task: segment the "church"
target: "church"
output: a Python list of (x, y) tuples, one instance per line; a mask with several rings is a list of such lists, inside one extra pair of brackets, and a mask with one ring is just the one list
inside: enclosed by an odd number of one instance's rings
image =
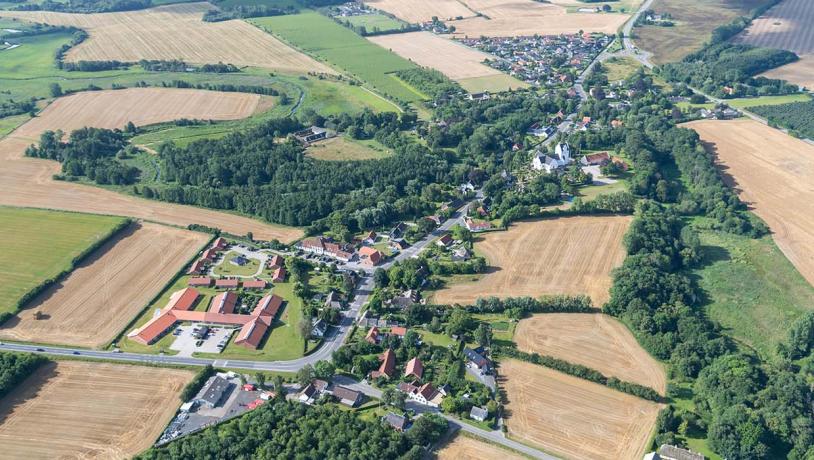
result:
[(558, 143), (555, 148), (554, 157), (551, 157), (542, 153), (539, 150), (535, 152), (532, 162), (532, 168), (535, 170), (542, 170), (549, 174), (556, 170), (569, 164), (573, 161), (570, 148), (567, 143)]

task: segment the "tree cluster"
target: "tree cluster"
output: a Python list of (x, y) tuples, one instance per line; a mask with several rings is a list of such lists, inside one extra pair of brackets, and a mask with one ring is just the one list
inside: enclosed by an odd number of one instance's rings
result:
[(49, 360), (39, 355), (28, 353), (23, 354), (0, 352), (0, 399), (12, 390), (39, 367)]
[(749, 110), (767, 119), (771, 125), (778, 126), (789, 129), (792, 133), (801, 137), (814, 138), (814, 101), (809, 101), (805, 102), (796, 102), (773, 106), (769, 105), (750, 107)]

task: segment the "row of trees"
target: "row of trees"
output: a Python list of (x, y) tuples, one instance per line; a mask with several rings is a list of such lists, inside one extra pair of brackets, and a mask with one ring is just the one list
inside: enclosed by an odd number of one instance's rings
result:
[(36, 3), (27, 2), (14, 8), (15, 10), (32, 11), (53, 11), (69, 13), (84, 13), (82, 14), (109, 12), (138, 10), (148, 8), (152, 6), (152, 0), (70, 0), (65, 2), (50, 0), (46, 0)]
[(0, 102), (0, 118), (32, 112), (36, 109), (36, 100), (33, 98), (27, 100), (17, 101), (12, 100)]

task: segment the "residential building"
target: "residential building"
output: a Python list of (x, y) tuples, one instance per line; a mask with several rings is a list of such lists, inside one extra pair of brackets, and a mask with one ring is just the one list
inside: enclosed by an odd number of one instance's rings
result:
[(193, 287), (208, 287), (212, 285), (213, 281), (212, 277), (208, 277), (193, 277), (189, 278), (188, 282), (188, 286)]
[(372, 247), (368, 246), (363, 246), (365, 247), (360, 248), (358, 252), (361, 263), (368, 266), (375, 266), (382, 262), (383, 256), (379, 251)]
[(267, 288), (267, 282), (264, 280), (258, 280), (257, 279), (253, 280), (243, 281), (243, 288), (252, 290), (259, 289), (261, 290)]
[(341, 403), (347, 406), (352, 407), (356, 407), (362, 401), (363, 397), (362, 393), (343, 386), (336, 386), (332, 391), (332, 395)]
[(464, 221), (466, 228), (471, 232), (475, 233), (484, 231), (492, 229), (492, 225), (489, 221), (479, 220), (469, 218), (465, 218)]
[(364, 242), (371, 245), (375, 243), (378, 235), (375, 231), (371, 231), (365, 235)]
[(203, 273), (207, 262), (205, 259), (198, 259), (191, 265), (187, 272), (187, 275), (198, 275)]
[(222, 278), (215, 281), (215, 287), (219, 289), (237, 289), (240, 285), (240, 280), (236, 278)]
[(413, 377), (420, 380), (423, 376), (424, 369), (422, 361), (416, 357), (415, 357), (409, 361), (406, 366), (404, 375)]
[(228, 243), (224, 238), (220, 237), (216, 238), (211, 246), (211, 248), (217, 251), (222, 251), (227, 248), (228, 248)]
[(464, 247), (459, 247), (461, 248), (456, 248), (453, 252), (451, 256), (452, 261), (455, 262), (467, 261), (470, 257), (469, 251)]
[(405, 249), (410, 246), (409, 245), (403, 238), (398, 238), (394, 239), (390, 239), (388, 245), (391, 249), (400, 251)]
[(400, 222), (394, 226), (389, 233), (389, 237), (391, 240), (394, 239), (402, 238), (407, 229), (405, 222)]
[(464, 348), (464, 354), (467, 360), (467, 366), (471, 368), (480, 370), (484, 374), (490, 374), (492, 371), (492, 365), (491, 361), (486, 358), (480, 353), (476, 351), (469, 348)]
[(229, 314), (234, 312), (237, 301), (237, 296), (235, 292), (231, 291), (226, 291), (215, 296), (212, 300), (210, 305), (209, 312), (223, 314)]
[(371, 327), (366, 335), (365, 340), (368, 343), (376, 345), (380, 342), (381, 338), (378, 327), (375, 326)]
[(453, 239), (451, 235), (448, 233), (446, 233), (436, 240), (436, 245), (440, 246), (441, 247), (448, 247), (453, 244)]
[(372, 378), (384, 377), (391, 378), (393, 377), (395, 369), (395, 355), (391, 349), (387, 349), (379, 358), (381, 364), (378, 370), (371, 371), (370, 376)]
[(407, 424), (407, 420), (405, 417), (397, 415), (391, 412), (390, 412), (383, 417), (383, 421), (384, 421), (394, 429), (399, 432), (403, 432), (406, 428)]
[(393, 326), (395, 327), (391, 327), (390, 332), (391, 335), (398, 337), (402, 340), (406, 334), (407, 330), (405, 327), (397, 326)]
[(279, 268), (284, 267), (284, 260), (282, 256), (278, 255), (273, 255), (268, 259), (267, 263), (267, 267), (271, 269)]
[(444, 395), (439, 392), (432, 384), (428, 382), (421, 386), (415, 391), (412, 393), (408, 394), (408, 398), (413, 400), (421, 404), (433, 407), (439, 407), (443, 399)]
[(287, 274), (287, 273), (285, 269), (286, 268), (280, 267), (273, 272), (272, 277), (272, 282), (277, 283), (279, 283), (284, 282)]
[(470, 418), (481, 422), (485, 421), (488, 417), (488, 410), (477, 406), (472, 406), (470, 413)]
[(312, 324), (311, 336), (315, 338), (322, 339), (327, 331), (329, 325), (324, 320), (320, 319), (316, 319)]
[(653, 452), (649, 453), (644, 456), (644, 460), (704, 460), (705, 456), (699, 453), (695, 452), (675, 446), (666, 444), (660, 446), (657, 452)]
[(333, 290), (331, 290), (327, 296), (324, 303), (325, 307), (330, 308), (337, 309), (341, 309), (343, 305), (342, 303), (340, 294)]

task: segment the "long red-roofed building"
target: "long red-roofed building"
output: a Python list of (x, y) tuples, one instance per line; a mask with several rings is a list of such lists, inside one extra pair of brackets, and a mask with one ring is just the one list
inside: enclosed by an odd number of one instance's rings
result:
[(210, 305), (209, 312), (223, 314), (229, 314), (234, 312), (237, 300), (237, 295), (232, 291), (227, 291), (222, 293), (221, 293), (214, 297)]
[(188, 286), (193, 287), (208, 287), (212, 285), (213, 281), (212, 277), (191, 277), (188, 281)]
[(218, 237), (213, 243), (211, 247), (213, 249), (220, 251), (228, 247), (228, 243), (227, 242), (224, 238), (220, 237)]
[(272, 276), (272, 282), (278, 283), (283, 282), (284, 282), (286, 277), (286, 272), (285, 268), (281, 267), (278, 267), (274, 272)]
[(265, 280), (249, 280), (243, 282), (243, 288), (246, 289), (264, 289), (268, 286)]
[(240, 284), (239, 280), (235, 278), (229, 279), (219, 279), (215, 281), (215, 287), (218, 288), (233, 289), (238, 288)]
[(254, 316), (269, 316), (273, 318), (278, 312), (283, 303), (283, 299), (275, 294), (262, 297), (251, 314)]

